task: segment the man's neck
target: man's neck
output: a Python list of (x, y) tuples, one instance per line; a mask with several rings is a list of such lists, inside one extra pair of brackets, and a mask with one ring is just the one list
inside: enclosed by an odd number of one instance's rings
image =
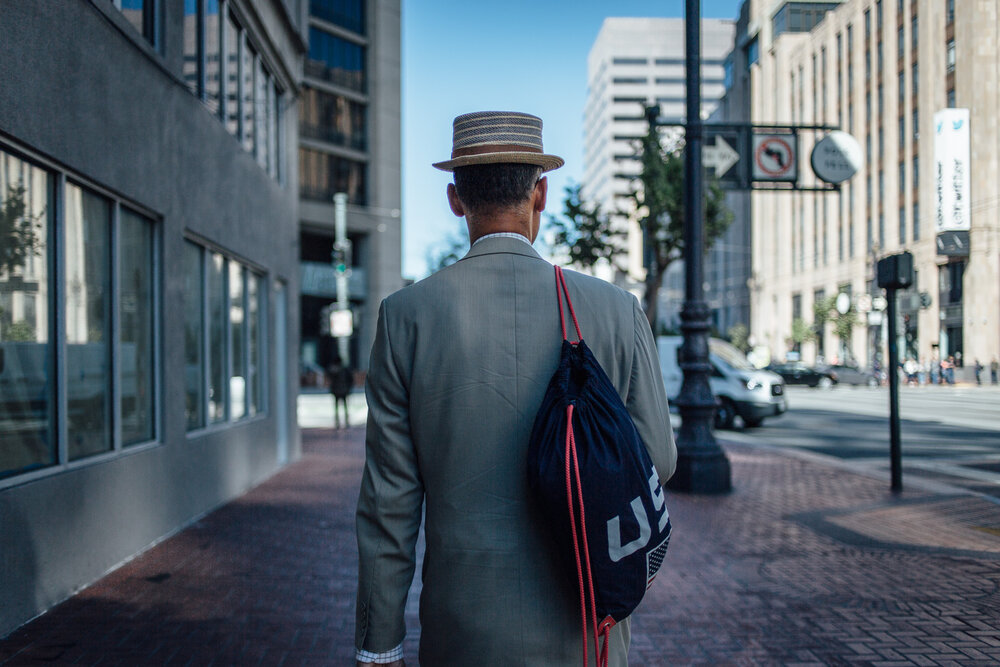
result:
[(533, 242), (534, 238), (530, 216), (526, 216), (522, 211), (502, 211), (495, 214), (476, 219), (469, 224), (470, 242), (475, 243), (478, 239), (491, 234), (502, 233), (512, 233), (521, 235)]

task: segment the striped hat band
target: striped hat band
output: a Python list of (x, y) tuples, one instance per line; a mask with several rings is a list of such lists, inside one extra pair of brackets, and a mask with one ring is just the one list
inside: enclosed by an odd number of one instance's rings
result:
[(536, 116), (517, 112), (498, 112), (488, 111), (465, 114), (455, 118), (453, 126), (453, 146), (451, 160), (433, 164), (437, 168), (450, 172), (457, 167), (475, 164), (504, 163), (519, 163), (539, 165), (545, 172), (562, 166), (565, 162), (557, 156), (544, 154), (542, 140), (542, 120)]

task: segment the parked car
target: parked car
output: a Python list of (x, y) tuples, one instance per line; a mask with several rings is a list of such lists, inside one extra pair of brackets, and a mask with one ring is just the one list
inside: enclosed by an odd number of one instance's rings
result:
[[(712, 368), (708, 383), (717, 402), (715, 428), (732, 428), (737, 415), (741, 417), (746, 427), (757, 427), (767, 417), (779, 415), (787, 410), (783, 379), (775, 374), (757, 369), (750, 364), (743, 353), (727, 342), (712, 337), (709, 341), (709, 360)], [(657, 340), (662, 375), (668, 399), (674, 402), (679, 394), (683, 378), (679, 362), (679, 352), (682, 341), (682, 336), (659, 336)]]
[(879, 386), (879, 381), (873, 372), (859, 368), (858, 366), (852, 365), (833, 364), (833, 365), (822, 366), (822, 370), (831, 374), (837, 383), (855, 386), (864, 386), (875, 387)]
[(837, 376), (827, 371), (811, 367), (801, 362), (790, 362), (769, 365), (767, 369), (781, 376), (787, 385), (806, 385), (812, 387), (828, 388), (837, 382)]

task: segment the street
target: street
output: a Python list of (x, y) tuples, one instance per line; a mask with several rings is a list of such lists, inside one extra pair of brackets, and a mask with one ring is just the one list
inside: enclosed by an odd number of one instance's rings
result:
[[(960, 386), (900, 387), (901, 444), (903, 460), (903, 483), (915, 479), (941, 482), (1000, 498), (1000, 388), (993, 386)], [(792, 386), (787, 388), (789, 411), (781, 417), (766, 420), (760, 428), (716, 432), (720, 440), (795, 449), (847, 461), (854, 467), (889, 473), (889, 393), (887, 387), (877, 388), (838, 386), (828, 389), (815, 389)]]

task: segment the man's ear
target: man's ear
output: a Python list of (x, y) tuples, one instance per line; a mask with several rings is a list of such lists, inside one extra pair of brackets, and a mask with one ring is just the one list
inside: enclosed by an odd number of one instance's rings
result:
[(547, 177), (542, 177), (536, 182), (533, 194), (533, 212), (540, 213), (545, 209), (547, 197)]
[(458, 217), (465, 217), (465, 212), (464, 207), (457, 194), (457, 189), (453, 183), (449, 183), (447, 187), (447, 196), (451, 210)]

